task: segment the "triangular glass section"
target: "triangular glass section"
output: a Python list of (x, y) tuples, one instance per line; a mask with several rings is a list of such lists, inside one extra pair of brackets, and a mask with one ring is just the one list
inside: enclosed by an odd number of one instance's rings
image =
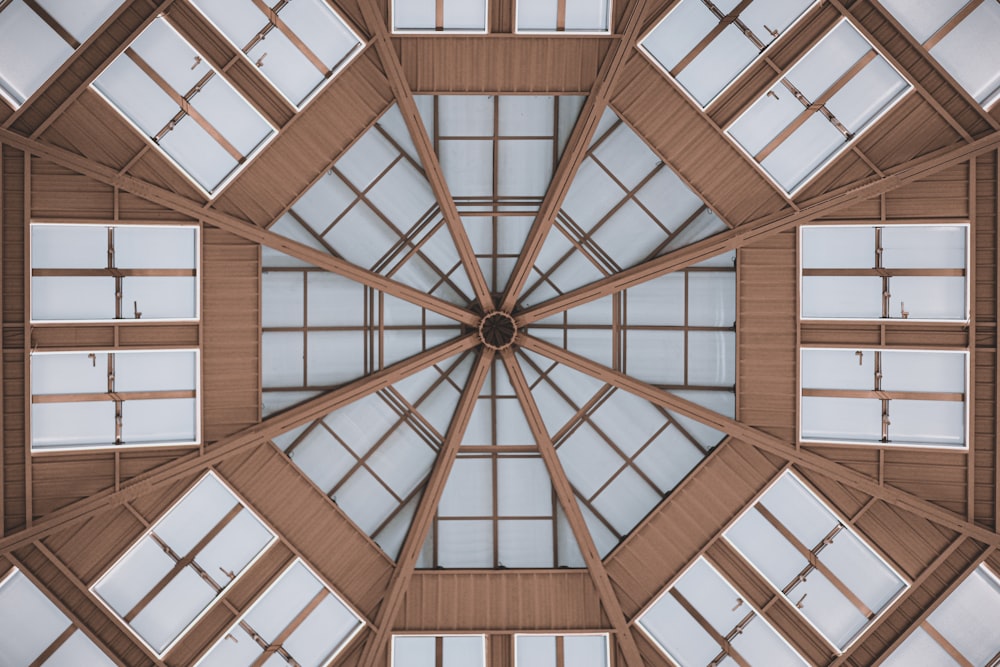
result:
[(383, 390), (354, 402), (311, 423), (276, 437), (274, 441), (315, 485), (330, 497), (359, 528), (374, 539), (391, 558), (397, 558), (421, 494), (449, 427), (474, 360), (474, 353), (467, 352), (419, 372)]
[(551, 479), (502, 362), (498, 358), (487, 376), (441, 498), (432, 526), (417, 564), (420, 568), (522, 568), (585, 567), (578, 545), (553, 489)]
[(643, 399), (531, 352), (520, 351), (520, 362), (595, 543), (603, 558), (724, 438), (724, 434), (691, 419), (673, 414)]
[(593, 140), (535, 263), (529, 287), (522, 297), (522, 307), (536, 304), (723, 231), (727, 227), (685, 182), (664, 163), (610, 108), (602, 118)]
[(292, 206), (289, 210), (270, 227), (271, 231), (321, 250), (457, 305), (464, 306), (471, 302), (471, 286), (398, 108), (394, 104)]
[(495, 294), (503, 292), (579, 116), (585, 96), (484, 95), (417, 96), (416, 102), (439, 159), (445, 178), (489, 287)]
[(448, 341), (461, 334), (461, 325), (450, 319), (343, 277), (305, 264), (277, 251), (265, 248), (261, 278), (261, 354), (262, 412), (267, 416)]
[(525, 330), (528, 334), (637, 379), (657, 386), (726, 416), (735, 417), (735, 345), (736, 293), (735, 251), (729, 251), (698, 264), (579, 306), (531, 324)]

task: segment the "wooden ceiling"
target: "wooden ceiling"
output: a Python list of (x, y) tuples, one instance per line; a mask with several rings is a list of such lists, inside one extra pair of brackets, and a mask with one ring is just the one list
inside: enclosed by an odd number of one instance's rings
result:
[[(635, 49), (636, 40), (673, 4), (672, 0), (615, 1), (613, 35), (532, 37), (512, 33), (513, 0), (490, 0), (490, 35), (390, 35), (386, 21), (388, 0), (332, 0), (369, 45), (307, 108), (296, 114), (185, 0), (131, 0), (19, 110), (0, 105), (2, 381), (0, 511), (0, 573), (16, 565), (59, 600), (69, 616), (123, 665), (188, 665), (208, 648), (292, 557), (301, 556), (358, 610), (369, 624), (334, 664), (388, 665), (387, 640), (393, 631), (488, 632), (491, 667), (511, 664), (511, 632), (605, 630), (615, 637), (615, 665), (669, 665), (634, 625), (635, 617), (693, 558), (708, 553), (815, 665), (871, 665), (900, 643), (959, 579), (984, 560), (1000, 569), (1000, 464), (997, 443), (998, 192), (1000, 188), (1000, 104), (986, 113), (873, 2), (828, 0), (704, 114)], [(272, 444), (270, 438), (477, 343), (468, 336), (263, 420), (260, 413), (260, 244), (475, 325), (480, 318), (267, 230), (393, 102), (419, 128), (413, 94), (473, 93), (587, 94), (587, 100), (538, 218), (552, 222), (605, 108), (611, 108), (717, 212), (729, 230), (522, 313), (528, 322), (737, 248), (737, 417), (731, 420), (557, 349), (548, 354), (655, 403), (710, 423), (729, 436), (604, 560), (585, 552), (589, 570), (413, 571), (421, 540), (410, 539), (395, 564)], [(214, 467), (277, 531), (281, 542), (161, 661), (96, 602), (88, 587), (201, 472)], [(27, 318), (26, 230), (31, 220), (177, 221), (203, 224), (203, 318), (196, 324), (32, 326)], [(203, 444), (200, 448), (32, 455), (26, 434), (28, 354), (41, 349), (198, 345), (203, 351)], [(805, 477), (914, 584), (847, 653), (838, 656), (719, 539), (724, 527), (788, 465)], [(812, 221), (962, 221), (971, 225), (974, 291), (968, 324), (800, 324), (797, 317), (797, 226)], [(845, 343), (968, 348), (972, 366), (970, 449), (966, 452), (799, 444), (797, 440), (798, 346)], [(234, 79), (279, 130), (278, 137), (214, 201), (208, 201), (88, 86), (98, 74), (162, 11), (220, 69)], [(784, 68), (842, 16), (859, 28), (905, 75), (915, 90), (793, 199), (781, 194), (720, 130), (764, 86), (769, 68)], [(431, 147), (416, 143), (444, 211), (452, 204)], [(531, 268), (549, 226), (536, 223), (519, 263)], [(536, 437), (549, 438), (537, 419)]]

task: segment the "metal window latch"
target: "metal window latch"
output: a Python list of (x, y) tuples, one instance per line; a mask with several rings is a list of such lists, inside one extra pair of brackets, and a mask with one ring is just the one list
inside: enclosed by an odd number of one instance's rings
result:
[(730, 611), (734, 612), (740, 608), (744, 603), (744, 602), (741, 598), (737, 598), (735, 606)]
[(268, 54), (268, 52), (264, 52), (261, 56), (255, 63), (256, 67), (260, 68), (263, 67), (264, 61)]
[(859, 366), (863, 365), (863, 351), (859, 350), (855, 352), (855, 354), (858, 359)]
[(134, 315), (135, 319), (141, 319), (142, 313), (143, 312), (139, 311), (138, 312), (137, 301), (133, 301), (134, 309)]
[(804, 601), (806, 598), (808, 594), (806, 592), (795, 604), (796, 608), (801, 609), (802, 609), (804, 605)]
[(194, 63), (190, 68), (192, 71), (196, 69), (202, 62), (202, 60), (201, 56), (196, 55), (194, 58)]

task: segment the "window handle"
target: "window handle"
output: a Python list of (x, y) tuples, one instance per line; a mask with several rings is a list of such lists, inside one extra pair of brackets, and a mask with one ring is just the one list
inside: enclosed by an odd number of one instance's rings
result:
[(902, 319), (908, 319), (909, 315), (909, 312), (905, 310), (905, 302), (901, 302), (900, 306), (900, 310)]
[(735, 606), (730, 611), (734, 612), (740, 608), (743, 604), (744, 602), (741, 598), (737, 598)]
[(232, 580), (233, 579), (235, 579), (235, 574), (233, 571), (224, 569), (222, 566), (219, 566), (220, 571)]
[(194, 58), (194, 64), (189, 68), (193, 71), (194, 70), (201, 64), (202, 60), (201, 56), (196, 55)]
[(776, 38), (780, 35), (779, 31), (771, 28), (765, 24), (763, 25), (764, 29), (773, 37)]
[(804, 605), (804, 601), (806, 598), (808, 594), (806, 592), (795, 604), (796, 608), (801, 609), (802, 609)]
[(143, 312), (139, 311), (138, 312), (137, 301), (133, 301), (134, 307), (134, 315), (135, 319), (141, 319), (142, 313)]
[(255, 65), (259, 68), (263, 67), (264, 61), (268, 54), (268, 52), (264, 52), (261, 56), (255, 63)]
[(859, 366), (863, 366), (863, 351), (859, 350), (855, 352), (855, 353), (858, 359)]

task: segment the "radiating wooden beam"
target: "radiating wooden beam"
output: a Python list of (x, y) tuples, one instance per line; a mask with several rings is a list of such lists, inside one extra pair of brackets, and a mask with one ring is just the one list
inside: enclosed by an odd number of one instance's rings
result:
[(624, 34), (605, 58), (572, 132), (509, 280), (499, 308), (507, 313), (513, 310), (531, 275), (532, 270), (578, 171), (584, 160), (600, 121), (608, 105), (615, 82), (622, 71), (640, 36), (641, 20), (644, 13), (647, 0), (633, 0), (626, 11)]
[(532, 307), (516, 315), (520, 327), (558, 313), (693, 265), (718, 255), (762, 240), (774, 234), (789, 230), (862, 201), (924, 178), (1000, 146), (1000, 132), (993, 132), (971, 143), (940, 150), (904, 163), (890, 170), (882, 177), (869, 177), (803, 203), (798, 211), (778, 213), (744, 224), (607, 277)]
[(644, 663), (607, 571), (594, 542), (567, 476), (552, 442), (538, 406), (531, 393), (529, 385), (512, 349), (508, 348), (501, 353), (511, 384), (522, 408), (552, 482), (553, 488), (573, 532), (606, 614), (614, 629), (618, 647), (622, 654), (628, 667), (643, 667)]
[(444, 442), (439, 452), (403, 545), (386, 592), (379, 607), (375, 621), (375, 629), (368, 638), (360, 661), (360, 667), (375, 667), (377, 660), (384, 655), (390, 640), (394, 621), (401, 607), (417, 561), (432, 522), (483, 385), (492, 366), (495, 353), (484, 347), (479, 355), (461, 396)]
[(45, 159), (106, 184), (131, 193), (195, 219), (200, 220), (253, 242), (273, 248), (317, 267), (345, 277), (465, 324), (478, 325), (479, 317), (470, 311), (324, 252), (281, 236), (238, 217), (213, 209), (205, 204), (108, 167), (88, 158), (38, 140), (27, 138), (10, 130), (0, 129), (0, 143), (5, 143), (25, 152)]
[(649, 384), (635, 379), (578, 355), (535, 338), (525, 335), (518, 339), (519, 345), (617, 388), (628, 392), (675, 413), (695, 420), (801, 467), (812, 471), (958, 532), (963, 532), (987, 544), (1000, 546), (1000, 534), (968, 521), (963, 517), (929, 501), (870, 477), (806, 449), (796, 448), (794, 443), (784, 441), (757, 428), (718, 413)]
[(185, 477), (190, 476), (261, 444), (285, 432), (322, 417), (346, 405), (386, 388), (392, 384), (474, 347), (480, 342), (477, 334), (467, 334), (286, 410), (214, 443), (205, 445), (202, 451), (179, 458), (122, 483), (119, 490), (107, 489), (36, 520), (31, 527), (8, 535), (0, 540), (0, 552), (10, 552), (96, 515), (110, 508), (116, 507)]
[(385, 19), (374, 0), (359, 0), (359, 4), (374, 45), (396, 99), (398, 107), (408, 129), (430, 185), (437, 200), (459, 256), (480, 306), (485, 314), (495, 309), (493, 298), (449, 189), (439, 161), (421, 118), (398, 56), (392, 44)]

